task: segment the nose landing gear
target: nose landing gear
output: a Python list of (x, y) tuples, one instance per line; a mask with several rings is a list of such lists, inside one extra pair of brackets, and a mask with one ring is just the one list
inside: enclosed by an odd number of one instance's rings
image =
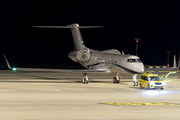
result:
[(137, 75), (138, 74), (134, 74), (133, 77), (133, 82), (134, 80), (133, 85), (134, 86), (138, 86)]

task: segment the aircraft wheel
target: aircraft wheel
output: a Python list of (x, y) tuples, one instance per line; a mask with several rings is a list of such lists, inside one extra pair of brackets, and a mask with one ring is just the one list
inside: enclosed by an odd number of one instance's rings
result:
[(138, 82), (136, 82), (135, 85), (138, 86)]
[(117, 83), (121, 82), (119, 81), (121, 80), (117, 80)]
[(113, 83), (115, 84), (117, 80), (115, 76), (113, 79)]
[(87, 83), (86, 82), (86, 79), (84, 77), (83, 84)]
[(135, 84), (137, 83), (133, 82), (133, 86), (137, 85)]

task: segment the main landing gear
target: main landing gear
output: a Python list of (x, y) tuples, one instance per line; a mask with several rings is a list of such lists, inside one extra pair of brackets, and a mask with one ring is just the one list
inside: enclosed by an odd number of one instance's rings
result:
[(113, 81), (114, 85), (115, 83), (119, 83), (121, 78), (122, 77), (118, 74), (120, 73), (116, 73), (116, 75), (117, 76), (113, 77)]
[(138, 74), (134, 74), (133, 77), (133, 82), (134, 80), (133, 85), (134, 86), (138, 86), (137, 75)]
[(88, 78), (87, 73), (84, 73), (82, 79), (83, 84), (88, 84), (89, 83), (89, 79)]

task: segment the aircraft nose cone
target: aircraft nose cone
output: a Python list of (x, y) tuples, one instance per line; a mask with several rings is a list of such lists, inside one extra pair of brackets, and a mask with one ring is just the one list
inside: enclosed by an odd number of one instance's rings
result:
[(139, 66), (138, 72), (141, 73), (145, 72), (144, 71), (144, 65), (140, 65), (142, 66)]
[(140, 73), (143, 73), (144, 71), (144, 67), (142, 68)]

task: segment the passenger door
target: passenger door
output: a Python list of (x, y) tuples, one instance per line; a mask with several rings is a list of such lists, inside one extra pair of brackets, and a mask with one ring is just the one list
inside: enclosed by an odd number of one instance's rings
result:
[(141, 76), (141, 79), (142, 87), (145, 87), (145, 82), (144, 77), (146, 76)]

